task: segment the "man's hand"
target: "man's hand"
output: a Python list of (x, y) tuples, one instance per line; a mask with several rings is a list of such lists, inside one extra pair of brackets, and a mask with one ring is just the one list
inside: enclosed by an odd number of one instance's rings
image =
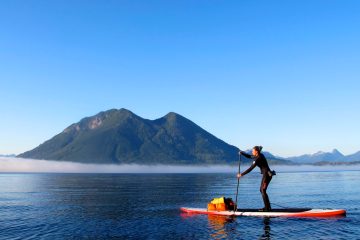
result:
[(240, 173), (238, 173), (237, 176), (238, 179), (242, 177), (242, 174)]

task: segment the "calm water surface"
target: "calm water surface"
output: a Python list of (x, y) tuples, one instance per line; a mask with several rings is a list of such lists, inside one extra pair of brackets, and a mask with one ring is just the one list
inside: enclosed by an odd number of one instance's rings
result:
[[(360, 239), (360, 171), (340, 172), (279, 173), (273, 180), (269, 188), (270, 201), (278, 205), (288, 207), (344, 208), (349, 212), (345, 218), (320, 219), (265, 218), (247, 217), (230, 218), (202, 215), (189, 215), (180, 213), (179, 208), (183, 206), (194, 207), (204, 207), (214, 197), (226, 196), (234, 198), (237, 182), (233, 174), (0, 174), (0, 239)], [(239, 206), (246, 208), (262, 208), (262, 202), (259, 190), (260, 174), (253, 173), (241, 179), (239, 194)]]

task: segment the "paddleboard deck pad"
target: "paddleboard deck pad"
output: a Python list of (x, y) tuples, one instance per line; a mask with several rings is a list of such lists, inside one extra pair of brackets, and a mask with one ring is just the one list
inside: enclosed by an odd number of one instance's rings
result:
[(234, 216), (245, 216), (268, 217), (288, 217), (307, 218), (318, 217), (322, 218), (333, 217), (346, 216), (346, 211), (342, 209), (319, 209), (303, 208), (281, 209), (273, 209), (269, 212), (265, 212), (257, 209), (239, 209), (236, 211), (213, 211), (209, 210), (209, 211), (205, 208), (188, 208), (184, 207), (179, 209), (184, 213), (195, 214), (206, 214), (211, 215)]

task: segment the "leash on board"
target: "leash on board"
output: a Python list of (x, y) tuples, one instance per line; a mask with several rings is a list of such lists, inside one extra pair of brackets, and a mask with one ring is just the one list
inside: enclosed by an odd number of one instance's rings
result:
[(271, 202), (272, 205), (274, 205), (283, 209), (288, 209), (293, 207), (289, 207), (287, 206), (281, 205)]

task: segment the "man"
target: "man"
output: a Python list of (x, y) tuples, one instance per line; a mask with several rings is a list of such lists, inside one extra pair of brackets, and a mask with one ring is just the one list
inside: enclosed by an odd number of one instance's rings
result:
[(250, 172), (257, 166), (261, 169), (262, 179), (260, 189), (264, 203), (264, 207), (261, 211), (271, 211), (271, 207), (268, 195), (267, 195), (266, 191), (271, 180), (273, 175), (275, 175), (275, 172), (270, 170), (268, 163), (265, 157), (261, 152), (262, 148), (262, 146), (255, 146), (252, 150), (252, 155), (246, 154), (245, 152), (241, 151), (238, 153), (248, 158), (254, 159), (254, 160), (251, 166), (246, 170), (242, 173), (238, 173), (237, 177), (239, 178), (245, 175)]

